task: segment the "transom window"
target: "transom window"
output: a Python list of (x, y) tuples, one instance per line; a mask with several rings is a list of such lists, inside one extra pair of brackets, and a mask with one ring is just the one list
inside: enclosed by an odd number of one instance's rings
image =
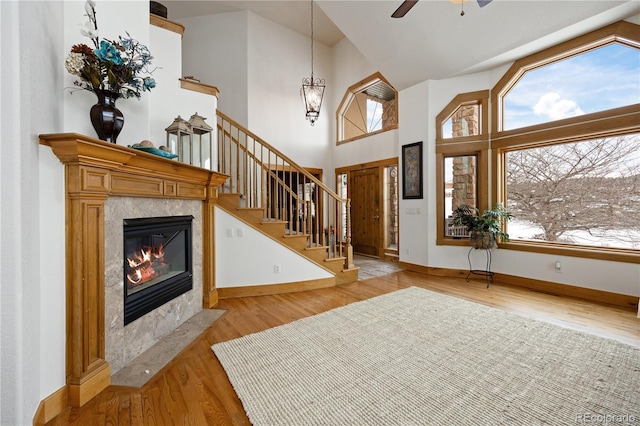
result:
[(640, 103), (640, 49), (620, 42), (612, 42), (603, 46), (585, 51), (577, 55), (572, 55), (566, 58), (527, 70), (523, 74), (503, 98), (504, 105), (503, 130), (509, 130), (615, 108)]
[(481, 126), (481, 103), (474, 101), (473, 103), (460, 105), (450, 117), (442, 125), (443, 138), (475, 136), (479, 135), (482, 131)]
[(338, 144), (354, 140), (380, 132), (397, 128), (397, 92), (379, 72), (348, 88), (337, 111), (337, 138)]

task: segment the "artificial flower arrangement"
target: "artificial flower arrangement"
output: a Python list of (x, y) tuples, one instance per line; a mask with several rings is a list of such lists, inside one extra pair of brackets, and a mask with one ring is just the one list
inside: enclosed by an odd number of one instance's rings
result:
[(99, 40), (95, 6), (95, 1), (87, 0), (85, 4), (86, 15), (89, 20), (81, 27), (81, 34), (90, 38), (95, 48), (91, 48), (85, 44), (79, 44), (72, 46), (71, 50), (65, 61), (65, 66), (68, 72), (80, 78), (80, 81), (76, 80), (74, 85), (82, 89), (94, 92), (101, 91), (108, 91), (122, 98), (135, 97), (139, 99), (143, 91), (149, 91), (157, 85), (152, 76), (153, 70), (150, 70), (152, 57), (148, 48), (132, 38), (127, 31), (126, 37), (119, 36), (119, 42), (105, 39)]

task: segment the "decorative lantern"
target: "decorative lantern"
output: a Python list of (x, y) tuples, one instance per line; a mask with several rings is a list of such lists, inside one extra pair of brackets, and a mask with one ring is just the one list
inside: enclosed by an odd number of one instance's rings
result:
[(313, 0), (311, 0), (311, 78), (302, 78), (302, 86), (300, 92), (305, 108), (305, 116), (307, 120), (309, 120), (312, 126), (318, 118), (320, 113), (325, 87), (325, 80), (320, 78), (314, 78), (313, 65), (313, 28), (313, 12), (314, 8), (313, 4)]
[(193, 134), (191, 126), (187, 121), (178, 116), (173, 122), (173, 123), (164, 130), (167, 132), (167, 146), (172, 154), (178, 154), (178, 160), (187, 163), (191, 163), (191, 159), (190, 155), (191, 151), (192, 139)]
[(196, 112), (190, 119), (188, 123), (192, 130), (191, 160), (191, 164), (200, 167), (212, 170), (212, 155), (213, 151), (212, 142), (213, 142), (212, 133), (213, 128), (204, 121), (206, 118), (199, 116)]

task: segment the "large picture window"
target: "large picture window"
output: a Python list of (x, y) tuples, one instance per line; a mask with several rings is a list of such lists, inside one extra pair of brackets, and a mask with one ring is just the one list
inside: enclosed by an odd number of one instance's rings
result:
[(512, 249), (632, 262), (640, 262), (640, 79), (640, 26), (627, 22), (620, 22), (517, 61), (491, 91), (492, 125), (491, 141), (493, 173), (492, 182), (495, 201), (504, 203), (515, 216), (507, 228), (511, 241), (500, 246)]
[(640, 249), (640, 133), (517, 150), (506, 151), (506, 187), (507, 205), (516, 218), (509, 223), (509, 232), (511, 240), (529, 240), (617, 248)]

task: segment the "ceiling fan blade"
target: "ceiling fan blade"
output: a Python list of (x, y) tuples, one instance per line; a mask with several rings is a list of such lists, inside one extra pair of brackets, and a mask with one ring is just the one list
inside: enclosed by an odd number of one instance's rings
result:
[(391, 17), (395, 18), (399, 18), (404, 17), (407, 12), (416, 4), (418, 0), (405, 0), (391, 16)]
[(477, 0), (479, 6), (482, 7), (483, 7), (490, 3), (493, 0)]

